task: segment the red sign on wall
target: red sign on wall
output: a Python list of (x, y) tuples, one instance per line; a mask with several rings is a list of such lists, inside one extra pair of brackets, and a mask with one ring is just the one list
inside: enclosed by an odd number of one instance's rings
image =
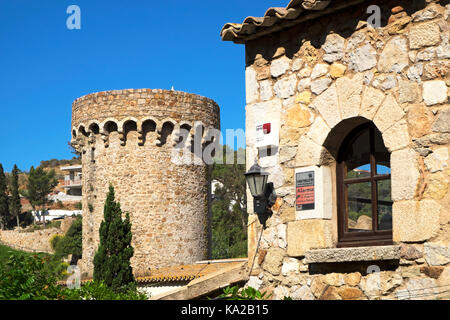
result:
[(314, 210), (315, 206), (315, 202), (314, 189), (315, 191), (314, 182), (314, 172), (306, 172), (302, 173), (296, 173), (296, 210), (299, 211), (310, 210)]

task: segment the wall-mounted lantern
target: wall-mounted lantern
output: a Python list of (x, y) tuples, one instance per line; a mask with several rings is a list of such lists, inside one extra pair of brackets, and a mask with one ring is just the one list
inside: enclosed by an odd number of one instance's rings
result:
[(249, 170), (245, 175), (247, 183), (249, 187), (251, 193), (254, 199), (254, 211), (258, 216), (259, 221), (265, 229), (267, 220), (272, 214), (271, 208), (275, 203), (276, 199), (276, 195), (274, 190), (273, 183), (267, 183), (269, 173), (262, 171), (262, 169), (256, 162)]

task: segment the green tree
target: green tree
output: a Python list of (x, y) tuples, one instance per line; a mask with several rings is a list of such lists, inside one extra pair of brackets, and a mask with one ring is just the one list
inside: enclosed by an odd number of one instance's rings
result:
[(19, 227), (19, 217), (21, 213), (22, 205), (21, 207), (19, 188), (19, 170), (17, 166), (18, 165), (14, 165), (11, 176), (10, 181), (10, 191), (11, 195), (10, 202), (10, 212), (12, 216), (17, 218), (16, 219), (17, 227)]
[[(216, 259), (225, 258), (243, 257), (247, 255), (247, 223), (248, 219), (246, 203), (246, 197), (245, 164), (238, 164), (238, 154), (245, 154), (245, 150), (241, 149), (237, 151), (231, 150), (224, 145), (221, 164), (217, 159), (213, 166), (212, 175), (213, 181), (219, 182), (215, 185), (214, 198), (212, 205), (212, 258)], [(234, 159), (233, 164), (226, 164), (225, 159), (227, 152), (234, 155)]]
[(45, 213), (48, 202), (49, 204), (48, 195), (51, 193), (58, 183), (54, 169), (46, 172), (41, 166), (35, 169), (31, 166), (28, 178), (27, 186), (27, 190), (22, 193), (29, 201), (35, 212), (38, 206), (40, 206), (42, 214), (44, 226), (45, 226)]
[(72, 261), (75, 265), (77, 260), (81, 258), (82, 254), (82, 217), (78, 216), (74, 221), (64, 236), (61, 236), (53, 238), (51, 243), (52, 247), (55, 251), (55, 255), (59, 257), (65, 257), (72, 254)]
[(57, 280), (62, 280), (62, 269), (60, 265), (67, 269), (59, 261), (50, 255), (42, 254), (31, 254), (11, 251), (7, 252), (8, 258), (0, 266), (0, 300), (144, 300), (148, 299), (145, 295), (140, 293), (135, 290), (128, 290), (122, 293), (117, 294), (110, 288), (101, 282), (89, 282), (83, 285), (78, 289), (70, 289), (58, 284)]
[[(35, 178), (35, 169), (32, 165), (28, 174), (28, 177), (26, 185), (26, 190), (21, 190), (21, 194), (28, 200), (34, 212), (36, 213), (39, 200), (38, 199), (37, 184), (33, 181), (37, 180)], [(35, 219), (33, 217), (33, 224), (35, 223)]]
[(113, 186), (110, 185), (104, 208), (104, 219), (101, 223), (99, 232), (100, 234), (100, 242), (98, 250), (94, 258), (94, 281), (102, 281), (115, 292), (123, 292), (135, 286), (135, 280), (132, 271), (130, 260), (134, 253), (134, 250), (131, 244), (132, 235), (129, 215), (127, 212), (124, 221), (122, 218), (122, 212), (119, 203), (115, 201), (115, 194)]
[(0, 225), (2, 230), (4, 230), (9, 219), (9, 198), (7, 192), (7, 181), (3, 168), (3, 167), (0, 163)]

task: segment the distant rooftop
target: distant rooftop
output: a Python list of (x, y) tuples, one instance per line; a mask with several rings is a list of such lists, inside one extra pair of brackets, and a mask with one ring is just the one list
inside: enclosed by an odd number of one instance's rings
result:
[(71, 166), (61, 167), (60, 170), (65, 171), (81, 171), (82, 167), (82, 165), (75, 165)]

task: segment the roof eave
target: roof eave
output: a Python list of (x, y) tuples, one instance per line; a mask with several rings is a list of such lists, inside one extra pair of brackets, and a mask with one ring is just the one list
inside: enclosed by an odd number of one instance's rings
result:
[[(247, 17), (242, 24), (230, 23), (225, 24), (221, 31), (221, 36), (223, 41), (231, 41), (237, 44), (244, 44), (250, 41), (293, 26), (306, 21), (315, 19), (341, 9), (346, 8), (366, 1), (368, 0), (357, 0), (341, 1), (331, 0), (321, 1), (293, 0), (289, 4), (284, 11), (286, 15), (280, 16), (280, 8), (271, 8), (267, 10), (266, 14), (263, 18)], [(264, 26), (263, 20), (269, 17), (278, 19), (277, 21), (268, 23), (270, 26)], [(332, 7), (328, 7), (330, 3), (337, 4)], [(249, 26), (250, 23), (254, 23), (252, 27)], [(311, 5), (306, 6), (306, 2)], [(297, 14), (292, 12), (297, 10)], [(296, 5), (300, 7), (293, 8)], [(243, 31), (247, 31), (245, 35)], [(305, 14), (301, 13), (308, 12)]]

